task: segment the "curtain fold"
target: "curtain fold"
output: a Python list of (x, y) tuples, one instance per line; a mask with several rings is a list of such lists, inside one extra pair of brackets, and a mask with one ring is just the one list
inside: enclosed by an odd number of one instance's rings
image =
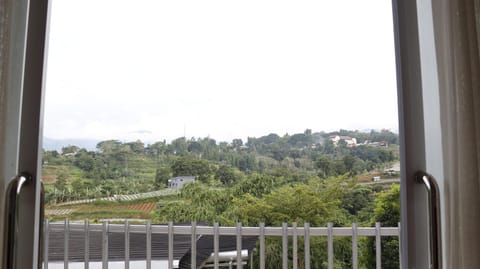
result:
[(446, 268), (479, 268), (480, 264), (480, 56), (480, 0), (455, 0), (450, 2), (448, 21), (450, 30), (448, 44), (449, 51), (444, 55), (438, 56), (450, 58), (445, 61), (451, 71), (447, 73), (448, 78), (442, 78), (446, 84), (441, 88), (442, 120), (442, 134), (444, 143), (445, 183), (446, 226), (445, 231), (446, 237), (443, 241), (446, 247)]

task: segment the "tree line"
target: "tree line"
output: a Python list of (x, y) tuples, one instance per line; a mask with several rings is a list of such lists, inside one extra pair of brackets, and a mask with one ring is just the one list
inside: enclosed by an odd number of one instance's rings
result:
[[(54, 201), (95, 197), (153, 190), (165, 187), (168, 179), (175, 176), (190, 175), (205, 183), (215, 186), (230, 186), (239, 181), (245, 176), (254, 173), (264, 174), (285, 173), (295, 174), (297, 178), (314, 175), (324, 178), (347, 174), (352, 176), (375, 170), (380, 170), (398, 158), (397, 147), (375, 147), (361, 144), (355, 147), (349, 147), (344, 143), (335, 144), (328, 138), (333, 135), (347, 135), (359, 137), (359, 141), (382, 141), (397, 142), (397, 135), (389, 131), (385, 131), (365, 133), (342, 130), (330, 133), (313, 133), (308, 129), (303, 133), (280, 136), (274, 133), (257, 138), (249, 137), (245, 145), (242, 139), (234, 139), (230, 142), (219, 142), (209, 137), (188, 139), (181, 137), (169, 142), (161, 141), (146, 145), (141, 141), (123, 142), (116, 140), (107, 140), (99, 142), (95, 151), (88, 151), (73, 145), (64, 147), (61, 152), (53, 151), (43, 151), (43, 166), (65, 167), (70, 173), (58, 173), (57, 182), (48, 197)], [(72, 169), (77, 171), (77, 175), (72, 177)]]

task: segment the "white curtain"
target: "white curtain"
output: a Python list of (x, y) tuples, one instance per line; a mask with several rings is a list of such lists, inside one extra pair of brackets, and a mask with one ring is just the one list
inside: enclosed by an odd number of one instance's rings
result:
[(440, 47), (437, 51), (440, 60), (440, 70), (442, 125), (442, 132), (444, 147), (446, 224), (444, 228), (446, 236), (443, 241), (446, 247), (446, 268), (480, 268), (480, 56), (480, 0), (454, 0), (444, 2), (443, 16), (437, 17), (436, 25), (443, 24), (442, 30), (446, 32), (446, 38), (435, 40)]

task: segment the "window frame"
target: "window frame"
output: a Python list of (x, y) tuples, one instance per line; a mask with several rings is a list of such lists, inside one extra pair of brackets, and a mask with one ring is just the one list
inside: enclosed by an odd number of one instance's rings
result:
[[(401, 261), (403, 268), (428, 268), (428, 240), (419, 235), (426, 234), (426, 224), (427, 220), (423, 218), (426, 208), (417, 205), (425, 203), (426, 196), (422, 186), (415, 183), (412, 177), (417, 170), (427, 171), (429, 160), (428, 150), (432, 147), (427, 145), (426, 134), (431, 134), (425, 123), (438, 121), (424, 113), (426, 99), (435, 95), (435, 89), (426, 92), (422, 79), (422, 69), (434, 68), (431, 72), (436, 73), (435, 66), (422, 66), (422, 56), (425, 52), (420, 43), (421, 39), (434, 44), (431, 36), (423, 35), (418, 29), (424, 29), (424, 33), (434, 30), (430, 23), (431, 11), (419, 9), (415, 0), (392, 0), (397, 72), (397, 83), (401, 153), (401, 203), (402, 257)], [(19, 41), (13, 40), (17, 45), (26, 44), (23, 57), (10, 59), (23, 67), (22, 87), (6, 89), (12, 93), (20, 94), (22, 98), (7, 100), (13, 109), (5, 112), (7, 118), (19, 120), (20, 127), (18, 131), (5, 134), (5, 141), (13, 143), (10, 150), (0, 152), (3, 156), (3, 163), (12, 162), (16, 165), (15, 172), (28, 171), (35, 176), (36, 182), (28, 188), (32, 198), (22, 201), (26, 213), (22, 217), (24, 223), (21, 228), (22, 232), (19, 239), (19, 246), (22, 246), (22, 256), (18, 260), (17, 268), (40, 268), (40, 232), (41, 225), (40, 202), (40, 171), (41, 135), (43, 115), (43, 96), (45, 80), (46, 54), (48, 36), (49, 0), (30, 1), (26, 0), (6, 1), (10, 3), (15, 2), (15, 10), (28, 15), (18, 20), (19, 28), (22, 24), (28, 24), (28, 32), (18, 31)], [(9, 179), (4, 179), (2, 187), (8, 185)], [(5, 129), (13, 127), (11, 123), (5, 123)], [(0, 264), (3, 264), (4, 254), (0, 258)], [(431, 0), (418, 1), (431, 4)], [(2, 201), (5, 195), (2, 188)], [(15, 74), (9, 74), (14, 79)]]

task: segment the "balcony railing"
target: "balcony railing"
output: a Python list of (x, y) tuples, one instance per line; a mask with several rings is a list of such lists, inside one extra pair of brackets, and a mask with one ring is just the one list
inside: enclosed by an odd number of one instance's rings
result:
[[(167, 225), (153, 225), (149, 224), (133, 225), (127, 221), (123, 224), (110, 224), (106, 221), (101, 224), (90, 224), (88, 220), (83, 223), (72, 223), (66, 220), (62, 222), (51, 223), (46, 221), (44, 225), (43, 252), (44, 268), (65, 268), (83, 268), (87, 269), (94, 268), (110, 269), (119, 268), (131, 269), (144, 268), (165, 268), (171, 269), (178, 268), (253, 268), (253, 254), (258, 255), (258, 268), (264, 269), (266, 261), (266, 237), (275, 237), (281, 240), (282, 269), (291, 268), (295, 269), (302, 268), (309, 269), (312, 260), (310, 241), (312, 237), (326, 237), (327, 245), (328, 269), (334, 269), (334, 237), (351, 237), (352, 265), (354, 269), (358, 269), (358, 237), (375, 237), (375, 246), (376, 268), (381, 268), (381, 237), (399, 237), (400, 231), (399, 227), (381, 227), (379, 222), (373, 227), (358, 227), (355, 223), (350, 227), (335, 227), (330, 223), (325, 227), (310, 227), (308, 223), (300, 227), (294, 223), (290, 227), (285, 223), (280, 227), (265, 227), (262, 223), (257, 227), (244, 227), (239, 223), (234, 227), (221, 227), (217, 224), (210, 226), (198, 225), (194, 222), (188, 225), (175, 225), (171, 222)], [(122, 267), (115, 267), (111, 263), (120, 264)], [(300, 250), (300, 239), (304, 239)]]

